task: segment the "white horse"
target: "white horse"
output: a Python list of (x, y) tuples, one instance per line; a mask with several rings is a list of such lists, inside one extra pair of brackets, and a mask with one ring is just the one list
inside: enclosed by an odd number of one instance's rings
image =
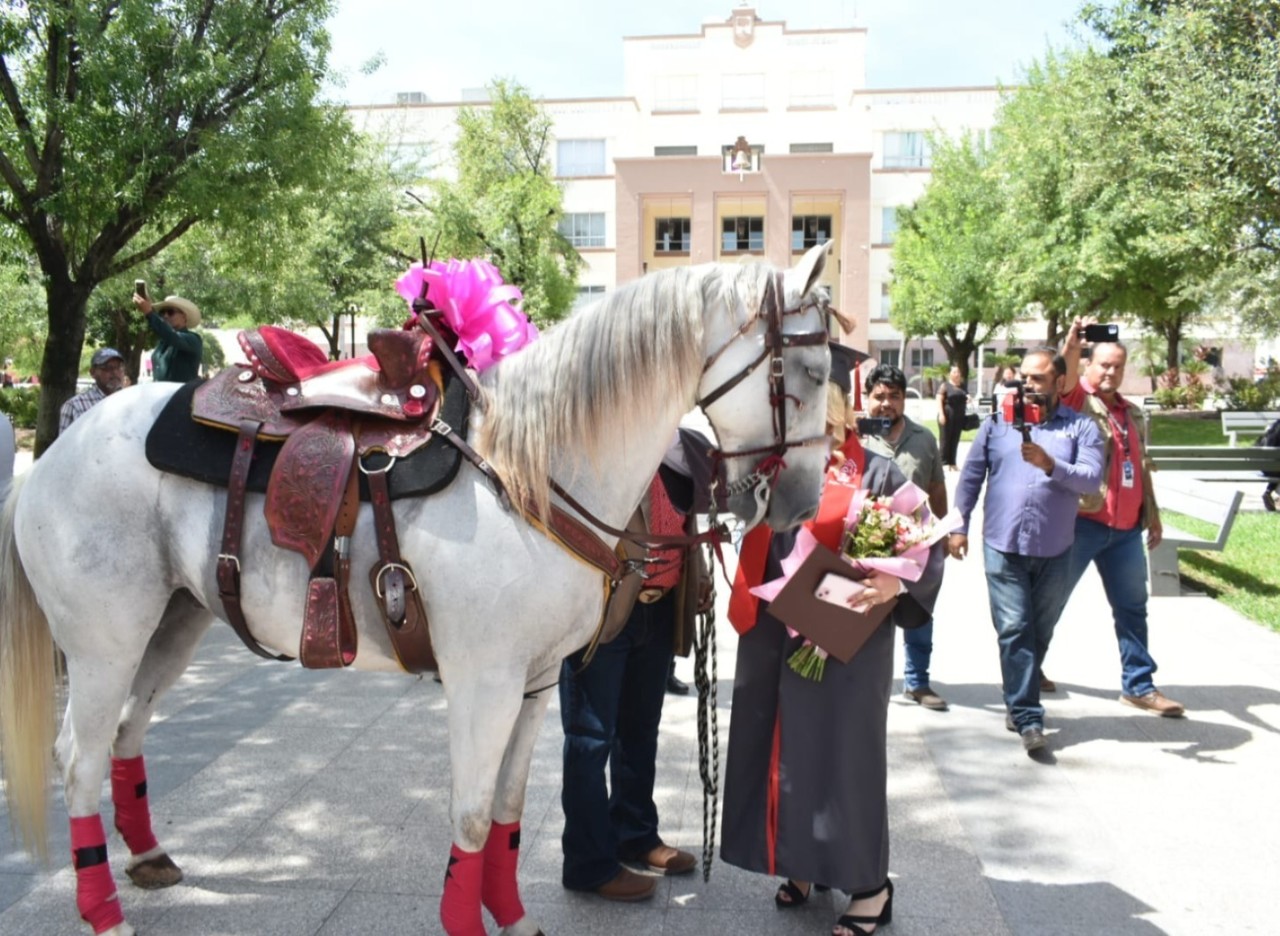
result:
[[(28, 848), (47, 853), (46, 804), (56, 754), (71, 826), (79, 912), (98, 934), (129, 935), (106, 856), (99, 801), (102, 783), (110, 770), (117, 823), (131, 854), (126, 870), (140, 887), (169, 886), (182, 874), (152, 835), (144, 791), (143, 738), (159, 699), (187, 667), (205, 631), (222, 612), (215, 575), (227, 491), (154, 469), (144, 456), (144, 437), (175, 388), (149, 384), (113, 395), (91, 410), (18, 481), (0, 519), (0, 739), (8, 800)], [(579, 313), (482, 376), (482, 414), (474, 418), (473, 440), (513, 491), (544, 501), (550, 477), (605, 523), (621, 528), (648, 486), (683, 414), (702, 399), (723, 451), (753, 453), (727, 461), (731, 511), (746, 520), (787, 529), (815, 513), (827, 448), (810, 443), (823, 435), (829, 354), (824, 343), (787, 340), (774, 367), (762, 354), (768, 329), (760, 308), (772, 282), (783, 282), (784, 335), (824, 331), (824, 317), (809, 293), (824, 265), (822, 246), (778, 280), (767, 265), (707, 265), (652, 273)], [(484, 934), (482, 905), (507, 935), (530, 936), (540, 931), (520, 906), (515, 871), (517, 835), (534, 741), (551, 693), (524, 698), (526, 690), (554, 683), (562, 658), (587, 643), (602, 614), (603, 576), (501, 505), (480, 472), (467, 468), (437, 496), (394, 503), (401, 550), (418, 574), (448, 703), (454, 840), (440, 913), (449, 936)], [(247, 501), (242, 551), (242, 607), (258, 643), (281, 654), (297, 654), (309, 571), (299, 554), (272, 546), (258, 494)], [(360, 635), (355, 670), (399, 669), (374, 599), (357, 574), (350, 589)], [(369, 506), (363, 505), (351, 549), (354, 569), (366, 569), (377, 555)], [(775, 445), (780, 414), (791, 446), (770, 490), (758, 479), (779, 464), (760, 465), (753, 452)], [(70, 696), (55, 744), (55, 644), (65, 654)], [(777, 397), (770, 370), (784, 374), (786, 396)]]

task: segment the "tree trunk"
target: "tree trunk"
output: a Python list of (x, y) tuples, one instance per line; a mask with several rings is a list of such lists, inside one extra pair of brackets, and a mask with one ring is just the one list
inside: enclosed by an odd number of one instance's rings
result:
[(49, 279), (46, 287), (49, 328), (41, 365), (41, 397), (38, 415), (34, 455), (38, 458), (57, 437), (61, 406), (75, 393), (85, 335), (87, 302), (92, 289), (68, 280), (54, 277)]

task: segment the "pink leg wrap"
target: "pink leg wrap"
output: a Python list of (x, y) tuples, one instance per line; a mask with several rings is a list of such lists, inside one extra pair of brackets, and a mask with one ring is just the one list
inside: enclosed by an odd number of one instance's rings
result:
[(520, 822), (504, 824), (494, 821), (484, 848), (484, 874), (482, 888), (483, 906), (487, 908), (501, 927), (511, 926), (526, 915), (518, 891), (517, 877), (520, 837)]
[(77, 907), (82, 918), (92, 927), (96, 935), (124, 922), (124, 918), (108, 862), (104, 829), (100, 814), (86, 817), (69, 819), (73, 863), (77, 878)]
[(441, 920), (447, 936), (486, 936), (481, 913), (481, 886), (484, 864), (484, 851), (470, 852), (461, 850), (455, 842), (451, 848), (441, 904)]
[(147, 794), (147, 784), (143, 756), (128, 759), (112, 758), (111, 778), (112, 798), (115, 810), (115, 828), (120, 832), (132, 854), (141, 854), (156, 848), (158, 844), (152, 830)]

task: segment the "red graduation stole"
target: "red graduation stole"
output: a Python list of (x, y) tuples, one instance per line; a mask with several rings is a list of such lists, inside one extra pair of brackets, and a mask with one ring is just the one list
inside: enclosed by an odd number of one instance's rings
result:
[[(853, 492), (860, 486), (865, 467), (865, 453), (857, 437), (851, 433), (838, 450), (840, 461), (833, 455), (833, 462), (851, 470), (838, 483), (833, 483), (834, 472), (829, 472), (822, 494), (817, 518), (804, 524), (820, 543), (834, 551), (838, 549)], [(762, 523), (752, 528), (744, 537), (729, 603), (728, 614), (730, 622), (740, 636), (755, 626), (761, 601), (748, 590), (763, 583), (767, 556), (772, 538), (772, 529)]]

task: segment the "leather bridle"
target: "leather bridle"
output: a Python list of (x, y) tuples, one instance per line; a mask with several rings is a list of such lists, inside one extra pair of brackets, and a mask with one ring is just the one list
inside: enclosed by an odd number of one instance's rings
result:
[[(696, 402), (704, 410), (736, 387), (768, 358), (769, 362), (769, 393), (773, 419), (774, 439), (773, 444), (734, 451), (714, 450), (713, 455), (713, 478), (718, 472), (719, 463), (733, 458), (760, 456), (755, 468), (743, 478), (728, 486), (727, 493), (733, 496), (764, 485), (770, 490), (776, 485), (779, 472), (786, 467), (785, 455), (790, 449), (828, 443), (827, 434), (792, 441), (787, 438), (786, 403), (789, 398), (802, 407), (802, 402), (786, 392), (783, 352), (785, 348), (824, 344), (830, 339), (826, 331), (784, 333), (782, 329), (785, 316), (802, 313), (806, 307), (802, 304), (790, 309), (784, 308), (783, 274), (777, 273), (767, 281), (761, 309), (766, 321), (765, 342), (761, 353), (736, 373)], [(728, 342), (707, 360), (703, 370), (708, 371), (724, 352), (747, 333), (756, 321), (750, 318)]]

